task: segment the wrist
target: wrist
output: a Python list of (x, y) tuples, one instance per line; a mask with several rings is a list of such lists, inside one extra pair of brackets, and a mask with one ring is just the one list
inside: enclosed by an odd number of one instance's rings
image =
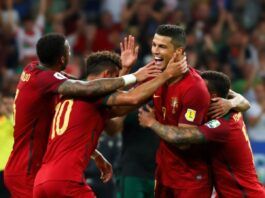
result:
[(125, 86), (131, 85), (137, 82), (137, 76), (134, 74), (127, 74), (129, 75), (125, 75), (121, 77), (124, 81)]
[(102, 156), (100, 153), (96, 152), (95, 152), (91, 155), (91, 159), (96, 160), (103, 157)]
[(150, 122), (147, 126), (149, 128), (154, 129), (156, 124), (158, 123), (158, 121), (154, 119), (151, 121)]
[(164, 77), (164, 78), (168, 80), (174, 77), (173, 76), (169, 71), (168, 73), (165, 69), (164, 73), (163, 71), (161, 75)]
[(232, 109), (236, 107), (235, 101), (232, 99), (230, 99), (229, 101), (228, 99), (229, 103), (230, 109)]

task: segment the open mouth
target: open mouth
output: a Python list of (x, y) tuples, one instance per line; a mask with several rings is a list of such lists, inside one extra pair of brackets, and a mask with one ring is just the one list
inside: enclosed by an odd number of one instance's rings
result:
[(155, 61), (155, 64), (159, 66), (161, 66), (163, 64), (163, 60), (165, 59), (158, 57), (154, 57)]

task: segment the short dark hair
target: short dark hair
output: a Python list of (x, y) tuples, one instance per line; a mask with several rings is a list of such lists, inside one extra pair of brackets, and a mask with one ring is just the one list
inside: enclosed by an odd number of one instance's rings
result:
[(63, 35), (55, 33), (49, 33), (51, 34), (47, 34), (40, 38), (37, 43), (37, 54), (39, 59), (41, 63), (47, 64), (47, 66), (53, 65), (57, 63), (60, 58), (65, 55), (66, 51), (65, 44), (66, 39)]
[(229, 90), (231, 86), (231, 82), (228, 76), (221, 72), (211, 71), (204, 71), (206, 72), (202, 72), (201, 75), (202, 78), (208, 81), (208, 89), (210, 93), (216, 93), (218, 97), (227, 98)]
[(86, 59), (85, 73), (85, 77), (88, 75), (92, 74), (95, 75), (99, 74), (103, 71), (107, 69), (121, 69), (122, 66), (120, 56), (116, 53), (108, 51), (101, 51), (99, 52), (95, 52), (89, 55)]
[(157, 27), (156, 33), (163, 36), (167, 36), (172, 38), (172, 41), (175, 47), (185, 47), (186, 43), (186, 35), (185, 31), (183, 27), (176, 25), (168, 24), (164, 24)]

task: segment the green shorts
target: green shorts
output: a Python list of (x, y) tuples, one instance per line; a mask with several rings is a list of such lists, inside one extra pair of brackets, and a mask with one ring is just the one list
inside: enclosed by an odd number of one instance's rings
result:
[(117, 179), (118, 192), (116, 197), (119, 198), (153, 198), (154, 196), (154, 180), (141, 178), (140, 177), (124, 176), (119, 176)]

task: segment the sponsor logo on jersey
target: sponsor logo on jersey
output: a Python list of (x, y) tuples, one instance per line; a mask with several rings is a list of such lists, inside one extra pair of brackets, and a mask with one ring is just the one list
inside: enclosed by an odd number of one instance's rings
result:
[(57, 73), (54, 73), (54, 77), (60, 80), (67, 78), (66, 77), (60, 73), (59, 72), (55, 72)]
[(192, 122), (193, 122), (196, 116), (196, 111), (192, 109), (190, 109), (188, 108), (186, 113), (185, 116), (186, 120)]
[(222, 124), (217, 120), (212, 120), (208, 122), (205, 124), (208, 128), (216, 128)]

